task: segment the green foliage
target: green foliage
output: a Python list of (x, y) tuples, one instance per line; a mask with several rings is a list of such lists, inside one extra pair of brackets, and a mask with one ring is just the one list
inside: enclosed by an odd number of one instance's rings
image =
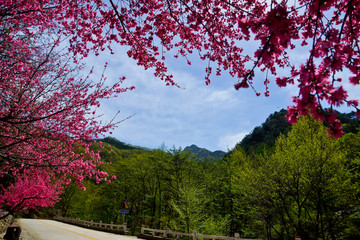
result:
[(344, 132), (345, 133), (352, 133), (357, 134), (360, 129), (360, 122), (354, 111), (353, 111), (349, 113), (341, 113), (336, 111), (334, 112), (338, 115), (338, 119), (341, 121), (342, 125), (342, 129)]
[(144, 148), (133, 146), (120, 141), (115, 138), (111, 137), (106, 137), (106, 138), (99, 140), (102, 142), (107, 143), (115, 147), (120, 150), (127, 150), (140, 149), (144, 149)]
[(263, 230), (262, 234), (270, 239), (291, 239), (298, 234), (303, 239), (320, 239), (337, 238), (343, 235), (346, 224), (357, 201), (358, 186), (354, 181), (353, 175), (348, 168), (346, 155), (339, 148), (339, 142), (329, 137), (323, 125), (309, 117), (300, 119), (298, 124), (294, 125), (287, 137), (282, 135), (277, 139), (274, 153), (260, 155), (255, 159), (244, 162), (238, 172), (238, 178), (248, 201), (253, 202), (258, 213), (258, 219), (262, 220)]
[(203, 217), (201, 214), (201, 201), (198, 190), (192, 187), (185, 187), (179, 190), (179, 199), (172, 199), (171, 204), (174, 209), (178, 215), (177, 219), (171, 222), (170, 227), (175, 230), (189, 233), (197, 229)]
[(285, 134), (289, 131), (291, 127), (287, 120), (285, 117), (287, 111), (283, 109), (278, 112), (271, 114), (261, 126), (255, 127), (253, 131), (249, 134), (245, 136), (242, 140), (235, 148), (241, 147), (243, 149), (248, 153), (255, 152), (262, 152), (264, 149), (273, 147), (277, 138), (281, 133)]
[[(200, 161), (191, 153), (173, 148), (168, 150), (164, 146), (161, 150), (131, 149), (119, 149), (111, 144), (101, 148), (94, 144), (94, 148), (99, 149), (104, 163), (100, 169), (118, 177), (111, 184), (101, 183), (97, 185), (90, 179), (85, 181), (86, 191), (79, 190), (75, 185), (70, 185), (62, 195), (62, 200), (56, 207), (63, 215), (97, 221), (123, 223), (124, 215), (119, 213), (126, 198), (131, 213), (125, 217), (131, 234), (139, 233), (141, 224), (154, 228), (161, 229), (165, 226), (169, 229), (187, 232), (195, 230), (199, 233), (217, 235), (232, 236), (237, 233), (246, 238), (293, 239), (295, 235), (300, 235), (303, 239), (359, 239), (360, 235), (359, 193), (360, 133), (347, 133), (339, 141), (329, 137), (324, 126), (310, 118), (303, 118), (290, 130), (280, 127), (280, 116), (285, 113), (281, 112), (270, 116), (262, 128), (258, 136), (259, 144), (243, 149), (240, 145), (221, 160), (213, 161), (209, 159)], [(276, 136), (275, 132), (279, 133), (281, 128), (288, 134)], [(270, 129), (275, 126), (274, 132)]]
[[(275, 112), (268, 117), (265, 122), (258, 126), (254, 128), (252, 132), (247, 135), (239, 142), (235, 148), (241, 147), (245, 152), (250, 153), (254, 152), (257, 153), (262, 153), (266, 149), (272, 149), (275, 145), (276, 139), (282, 134), (286, 135), (290, 130), (291, 126), (285, 117), (287, 112), (284, 108), (278, 112)], [(355, 116), (355, 112), (346, 113), (342, 113), (335, 111), (338, 116), (338, 118), (341, 122), (344, 133), (356, 133), (359, 131), (360, 125), (359, 119)], [(329, 124), (325, 123), (325, 127)]]
[(203, 196), (206, 194), (205, 189), (197, 188), (193, 186), (186, 186), (180, 189), (178, 199), (172, 199), (172, 206), (177, 214), (174, 218), (170, 223), (170, 227), (175, 230), (189, 233), (195, 231), (212, 235), (226, 235), (230, 223), (229, 216), (222, 216), (218, 214), (214, 214), (214, 212), (210, 212), (206, 205), (207, 198)]

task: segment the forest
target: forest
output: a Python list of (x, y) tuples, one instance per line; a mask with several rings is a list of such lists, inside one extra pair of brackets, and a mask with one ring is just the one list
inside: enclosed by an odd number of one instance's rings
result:
[[(85, 179), (86, 192), (78, 188), (75, 182), (70, 184), (61, 196), (61, 201), (53, 208), (43, 208), (35, 214), (51, 216), (58, 214), (63, 216), (105, 222), (123, 223), (124, 218), (132, 235), (137, 234), (142, 224), (152, 228), (161, 229), (165, 227), (169, 229), (184, 232), (191, 232), (195, 229), (198, 233), (229, 236), (239, 233), (241, 237), (263, 239), (294, 239), (294, 235), (305, 239), (360, 239), (359, 185), (360, 135), (358, 131), (358, 120), (354, 121), (352, 115), (338, 114), (348, 122), (344, 124), (345, 133), (343, 137), (336, 139), (330, 137), (324, 124), (309, 116), (300, 118), (297, 124), (289, 125), (282, 119), (286, 111), (281, 111), (273, 114), (260, 126), (247, 136), (221, 159), (198, 159), (190, 152), (175, 148), (148, 149), (125, 144), (113, 138), (103, 138), (103, 149), (95, 141), (92, 146), (101, 150), (102, 164), (100, 169), (116, 176), (110, 183), (102, 182), (98, 185), (94, 179)], [(124, 206), (125, 200), (131, 213), (125, 216), (119, 212)], [(270, 136), (258, 138), (259, 133), (272, 136), (274, 144), (270, 144)], [(248, 147), (250, 139), (256, 147)], [(261, 139), (268, 142), (254, 144)]]

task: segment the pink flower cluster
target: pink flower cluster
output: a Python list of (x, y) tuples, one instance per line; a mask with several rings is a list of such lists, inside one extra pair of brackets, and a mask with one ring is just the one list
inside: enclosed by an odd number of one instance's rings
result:
[[(57, 47), (60, 43), (62, 31), (72, 30), (70, 28), (60, 29), (57, 20), (73, 18), (77, 11), (68, 16), (60, 2), (47, 1), (13, 1), (3, 1), (0, 10), (1, 21), (0, 68), (0, 207), (12, 213), (25, 209), (47, 206), (55, 203), (64, 186), (70, 183), (70, 179), (74, 179), (81, 188), (81, 179), (94, 177), (99, 181), (107, 181), (108, 174), (97, 169), (100, 159), (99, 152), (92, 149), (90, 140), (97, 138), (115, 127), (117, 122), (102, 123), (97, 120), (96, 110), (100, 105), (100, 100), (112, 97), (130, 89), (121, 87), (124, 77), (111, 86), (106, 86), (105, 77), (96, 82), (90, 81), (91, 74), (86, 77), (78, 76), (77, 72), (82, 69), (80, 64), (72, 63), (68, 59), (76, 60), (74, 53), (56, 51)], [(58, 35), (50, 34), (55, 28), (59, 29)]]
[[(5, 0), (1, 10), (7, 30), (11, 31), (20, 21), (22, 34), (33, 34), (34, 30), (41, 31), (49, 30), (68, 37), (70, 41), (69, 51), (73, 54), (86, 57), (91, 50), (97, 53), (107, 48), (111, 49), (111, 43), (130, 46), (127, 55), (146, 69), (153, 68), (156, 76), (163, 80), (169, 85), (176, 85), (172, 75), (167, 73), (166, 53), (184, 57), (197, 52), (200, 58), (208, 62), (205, 72), (205, 84), (211, 83), (212, 68), (216, 68), (216, 75), (221, 75), (222, 71), (227, 71), (239, 81), (235, 85), (236, 89), (252, 87), (259, 96), (253, 85), (256, 71), (265, 71), (272, 75), (263, 80), (265, 87), (264, 95), (269, 96), (269, 82), (273, 80), (281, 87), (285, 87), (289, 84), (297, 84), (299, 88), (299, 95), (293, 99), (295, 104), (288, 117), (294, 119), (301, 115), (309, 113), (320, 119), (329, 115), (322, 110), (322, 103), (329, 104), (330, 108), (346, 104), (354, 108), (360, 115), (356, 100), (348, 99), (347, 93), (342, 85), (341, 72), (348, 68), (350, 73), (349, 82), (358, 86), (360, 77), (359, 58), (360, 1), (348, 0), (301, 0), (293, 2), (278, 0), (267, 1), (251, 0), (235, 0), (231, 1), (217, 0), (196, 1), (192, 0), (125, 0), (120, 2), (96, 0), (80, 0), (76, 1), (64, 0), (21, 1)], [(292, 50), (304, 47), (309, 52), (307, 60), (301, 65), (297, 65), (297, 59)], [(244, 53), (249, 41), (257, 42), (259, 47), (252, 53)], [(284, 76), (278, 75), (279, 69), (289, 69), (288, 74)]]

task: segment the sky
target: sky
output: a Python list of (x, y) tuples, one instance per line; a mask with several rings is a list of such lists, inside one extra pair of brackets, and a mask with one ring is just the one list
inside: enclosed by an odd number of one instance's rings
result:
[[(197, 60), (192, 61), (192, 65), (188, 66), (185, 60), (169, 61), (168, 66), (169, 73), (173, 74), (176, 82), (180, 87), (168, 86), (162, 81), (154, 76), (152, 70), (145, 70), (128, 57), (125, 48), (119, 47), (114, 49), (115, 55), (104, 53), (97, 57), (92, 56), (85, 60), (88, 67), (94, 66), (95, 76), (102, 72), (105, 61), (109, 64), (105, 73), (110, 83), (122, 76), (127, 76), (123, 86), (135, 86), (134, 90), (120, 94), (117, 98), (101, 101), (101, 107), (97, 112), (102, 115), (102, 121), (110, 121), (116, 114), (120, 110), (117, 120), (127, 119), (116, 127), (110, 136), (114, 137), (123, 142), (138, 146), (150, 148), (159, 148), (165, 146), (169, 149), (173, 147), (182, 149), (193, 144), (211, 151), (219, 150), (226, 151), (230, 150), (257, 126), (261, 125), (270, 114), (292, 105), (291, 96), (298, 95), (298, 89), (294, 86), (279, 89), (272, 81), (270, 85), (270, 96), (266, 98), (263, 94), (258, 98), (250, 88), (237, 91), (233, 88), (237, 80), (225, 74), (217, 78), (213, 77), (210, 85), (205, 84), (205, 68), (208, 63)], [(265, 88), (263, 84), (266, 75), (259, 72), (254, 82), (257, 91), (264, 92)], [(350, 95), (357, 96), (360, 89), (351, 88)], [(306, 57), (298, 53), (297, 59), (300, 61)]]

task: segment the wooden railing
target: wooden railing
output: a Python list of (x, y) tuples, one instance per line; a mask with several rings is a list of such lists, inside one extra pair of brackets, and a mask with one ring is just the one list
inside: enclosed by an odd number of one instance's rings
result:
[(99, 222), (95, 222), (92, 220), (89, 221), (85, 220), (69, 218), (61, 217), (55, 217), (54, 219), (59, 221), (85, 227), (90, 228), (107, 231), (111, 232), (115, 232), (125, 234), (127, 234), (127, 227), (126, 223), (122, 225), (115, 224), (111, 223), (110, 224)]
[[(182, 236), (186, 236), (192, 238), (192, 240), (196, 240), (199, 238), (203, 239), (220, 240), (258, 240), (256, 239), (250, 239), (240, 238), (238, 233), (234, 233), (234, 237), (230, 237), (210, 235), (199, 234), (195, 231), (192, 233), (183, 233), (170, 230), (166, 229), (161, 230), (157, 229), (146, 228), (143, 224), (141, 227), (141, 232), (138, 236), (139, 238), (148, 239), (178, 239)], [(127, 228), (126, 223), (122, 225), (115, 224), (111, 223), (110, 224), (99, 222), (95, 222), (91, 220), (90, 221), (78, 219), (59, 217), (53, 219), (63, 222), (85, 227), (99, 230), (117, 233), (123, 234), (127, 234)]]
[(141, 230), (141, 234), (137, 236), (143, 238), (147, 238), (148, 235), (149, 239), (162, 238), (180, 239), (178, 238), (181, 236), (185, 236), (192, 237), (192, 240), (197, 240), (197, 238), (217, 240), (256, 240), (254, 239), (250, 239), (240, 238), (238, 233), (233, 234), (236, 236), (232, 237), (228, 237), (222, 236), (209, 235), (199, 234), (195, 231), (192, 233), (185, 233), (177, 232), (165, 229), (163, 230), (147, 228), (143, 225), (142, 224)]

